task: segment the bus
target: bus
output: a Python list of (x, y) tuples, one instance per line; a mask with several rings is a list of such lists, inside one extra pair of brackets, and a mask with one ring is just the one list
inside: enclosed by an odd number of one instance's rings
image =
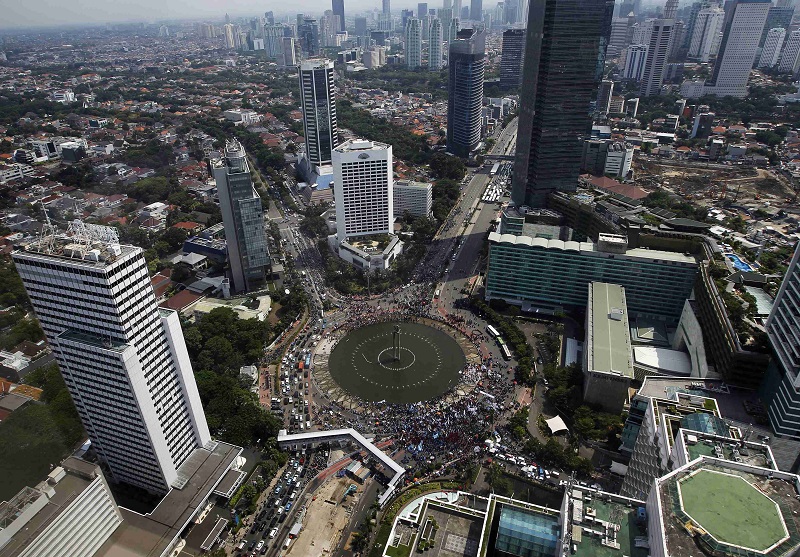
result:
[(511, 354), (509, 350), (507, 345), (504, 343), (499, 347), (501, 347), (501, 351), (503, 358), (508, 362), (511, 358)]
[(498, 331), (492, 326), (491, 325), (487, 325), (486, 329), (492, 338), (499, 339), (500, 335)]
[(496, 175), (499, 169), (500, 165), (500, 163), (495, 163), (490, 171), (490, 176), (492, 176), (492, 177)]

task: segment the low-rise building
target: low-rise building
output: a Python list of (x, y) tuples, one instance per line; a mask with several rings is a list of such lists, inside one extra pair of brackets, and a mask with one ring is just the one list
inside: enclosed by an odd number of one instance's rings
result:
[(428, 183), (416, 182), (408, 180), (395, 180), (393, 189), (394, 217), (402, 217), (406, 212), (413, 216), (424, 217), (430, 216), (432, 211), (432, 184)]

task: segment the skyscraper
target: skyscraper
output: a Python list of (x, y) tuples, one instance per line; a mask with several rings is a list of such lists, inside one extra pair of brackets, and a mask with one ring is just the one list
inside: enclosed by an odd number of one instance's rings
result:
[(344, 32), (346, 29), (345, 21), (344, 0), (332, 0), (332, 10), (334, 15), (338, 16), (339, 20), (339, 31)]
[(688, 57), (698, 59), (702, 62), (707, 62), (712, 55), (716, 55), (718, 51), (721, 39), (721, 31), (723, 27), (725, 18), (725, 11), (721, 8), (717, 6), (702, 9), (697, 15), (693, 31), (693, 35), (690, 41), (688, 53)]
[(797, 248), (787, 270), (766, 325), (766, 330), (772, 349), (772, 357), (760, 390), (766, 406), (770, 423), (776, 434), (800, 439), (800, 352), (798, 348), (800, 344), (800, 327), (798, 323), (797, 316), (800, 311), (800, 297), (797, 293), (800, 289), (800, 274), (798, 270), (800, 255), (800, 247)]
[(598, 89), (597, 104), (597, 112), (604, 114), (608, 114), (615, 83), (611, 80), (602, 80)]
[(482, 0), (471, 0), (470, 9), (470, 19), (473, 21), (478, 22), (482, 20)]
[(295, 38), (291, 37), (283, 37), (282, 42), (282, 51), (281, 55), (278, 59), (280, 65), (286, 67), (297, 66), (299, 57), (298, 56), (298, 51)]
[(653, 21), (651, 34), (641, 80), (639, 93), (641, 97), (659, 95), (662, 88), (664, 72), (671, 49), (674, 24), (674, 19), (657, 19)]
[(223, 27), (224, 36), (225, 40), (225, 48), (232, 49), (236, 47), (236, 36), (238, 33), (238, 31), (232, 23), (226, 23)]
[(426, 3), (418, 3), (417, 8), (417, 17), (421, 19), (425, 16), (429, 15), (428, 10), (428, 4)]
[(273, 11), (267, 11), (266, 13), (265, 11), (265, 16), (266, 24), (270, 25), (274, 25), (275, 24), (274, 15)]
[(440, 71), (443, 65), (443, 37), (441, 20), (437, 18), (432, 18), (429, 34), (429, 71)]
[(458, 31), (456, 38), (449, 43), (449, 73), (447, 127), (447, 151), (457, 156), (466, 157), (480, 144), (481, 134), (481, 113), (483, 96), (485, 61), (485, 31), (476, 32), (473, 28)]
[(759, 46), (763, 45), (766, 39), (767, 33), (771, 29), (779, 27), (784, 29), (788, 33), (793, 18), (794, 8), (790, 6), (770, 6), (767, 17), (760, 41)]
[(784, 28), (778, 27), (770, 30), (767, 35), (757, 67), (762, 68), (771, 68), (776, 65), (780, 57), (781, 49), (785, 40), (786, 32)]
[(302, 50), (309, 57), (317, 56), (320, 50), (319, 29), (316, 19), (307, 17), (303, 17), (302, 22), (298, 27), (297, 31)]
[(453, 13), (451, 8), (444, 8), (438, 11), (438, 15), (442, 25), (443, 40), (445, 52), (447, 48), (447, 45), (451, 39), (450, 34), (451, 26), (451, 22), (453, 18)]
[(711, 78), (704, 83), (703, 91), (706, 95), (743, 97), (747, 96), (747, 84), (754, 61), (762, 31), (771, 5), (770, 0), (731, 0), (730, 5), (726, 11), (726, 18), (718, 54)]
[(409, 18), (406, 24), (405, 33), (405, 58), (406, 64), (409, 69), (414, 69), (422, 66), (422, 40), (421, 21), (417, 18)]
[(116, 229), (74, 221), (64, 237), (46, 230), (39, 240), (12, 255), (37, 316), (56, 357), (67, 387), (97, 456), (106, 465), (111, 478), (158, 493), (165, 493), (178, 478), (178, 469), (195, 449), (211, 441), (177, 312), (158, 309), (142, 248), (119, 244)]
[(391, 9), (390, 0), (382, 0), (382, 14), (385, 15), (390, 15), (391, 13)]
[(354, 20), (354, 24), (356, 36), (361, 37), (365, 37), (368, 35), (367, 26), (367, 19), (364, 17), (356, 17)]
[(211, 166), (216, 183), (224, 226), (234, 292), (248, 292), (266, 280), (270, 263), (266, 237), (262, 201), (254, 187), (245, 150), (237, 140), (226, 142), (223, 158), (211, 160)]
[(602, 36), (606, 33), (604, 26), (609, 25), (608, 12), (613, 3), (608, 0), (531, 0), (529, 11), (523, 78), (526, 90), (521, 99), (517, 148), (512, 180), (512, 199), (515, 204), (536, 207), (546, 207), (548, 195), (555, 191), (574, 191), (577, 185), (582, 148), (581, 136), (588, 136), (591, 128), (590, 103), (594, 99), (597, 86), (597, 65)]
[(391, 145), (363, 140), (348, 140), (333, 150), (333, 158), (337, 236), (339, 243), (354, 237), (376, 234), (389, 234), (393, 232), (393, 161)]
[(282, 25), (266, 25), (264, 29), (265, 41), (265, 50), (267, 56), (274, 59), (278, 59), (282, 53), (282, 45), (284, 34), (284, 29)]
[(642, 76), (647, 55), (648, 46), (632, 44), (626, 49), (625, 58), (625, 63), (623, 73), (623, 78), (629, 80), (637, 82), (641, 81)]
[(332, 61), (318, 59), (304, 61), (301, 65), (299, 75), (306, 148), (306, 154), (312, 166), (317, 167), (331, 164), (333, 148), (338, 144), (338, 132), (334, 85), (334, 65)]
[(785, 41), (785, 45), (781, 54), (778, 69), (782, 72), (796, 74), (800, 68), (800, 29), (796, 29), (789, 34)]
[(519, 88), (521, 84), (524, 55), (526, 33), (526, 29), (509, 29), (503, 32), (501, 60), (500, 63), (500, 85), (501, 89), (515, 89)]

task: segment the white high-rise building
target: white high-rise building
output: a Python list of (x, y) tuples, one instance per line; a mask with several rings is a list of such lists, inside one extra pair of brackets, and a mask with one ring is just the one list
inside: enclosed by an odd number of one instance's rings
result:
[(304, 61), (301, 65), (299, 75), (306, 147), (306, 154), (312, 166), (317, 167), (331, 164), (331, 156), (332, 150), (338, 143), (338, 131), (334, 85), (334, 63), (328, 60), (318, 59)]
[(688, 54), (689, 57), (698, 59), (702, 62), (707, 62), (711, 56), (716, 55), (718, 51), (721, 39), (721, 32), (724, 24), (725, 12), (722, 8), (715, 6), (702, 10), (698, 13), (690, 43)]
[(723, 36), (711, 79), (705, 82), (703, 91), (706, 95), (743, 97), (747, 96), (747, 84), (754, 62), (760, 39), (771, 4), (770, 0), (733, 0), (726, 12), (728, 12), (723, 30)]
[(333, 156), (335, 203), (337, 223), (337, 240), (342, 243), (349, 238), (374, 234), (388, 234), (393, 232), (393, 166), (392, 147), (387, 144), (363, 140), (348, 140), (333, 150)]
[(437, 18), (433, 18), (431, 22), (430, 30), (429, 34), (430, 38), (429, 43), (429, 71), (440, 71), (443, 65), (443, 47), (442, 24), (441, 20)]
[(640, 96), (652, 96), (660, 94), (665, 70), (671, 48), (675, 20), (671, 19), (657, 19), (652, 21), (652, 29), (646, 57), (641, 79), (640, 90)]
[(294, 37), (283, 37), (282, 42), (282, 52), (279, 58), (279, 65), (286, 67), (297, 66), (299, 58), (298, 51), (298, 46)]
[(786, 30), (782, 28), (778, 27), (769, 30), (767, 34), (758, 64), (758, 68), (773, 68), (778, 62), (786, 34)]
[(119, 244), (116, 229), (74, 221), (66, 235), (45, 232), (40, 239), (12, 255), (37, 316), (57, 359), (60, 369), (85, 429), (100, 460), (106, 464), (111, 478), (163, 494), (179, 479), (178, 469), (194, 450), (207, 444), (211, 439), (186, 348), (178, 314), (157, 306), (142, 248)]
[(800, 29), (793, 30), (787, 39), (786, 39), (782, 54), (781, 53), (778, 71), (796, 74), (800, 68)]
[(233, 24), (227, 23), (223, 26), (223, 30), (225, 39), (225, 47), (229, 49), (235, 48), (237, 44), (237, 37), (238, 31)]
[(422, 66), (422, 40), (421, 21), (417, 18), (409, 18), (406, 25), (405, 34), (405, 58), (406, 64), (409, 69), (414, 69)]
[(626, 48), (625, 64), (623, 74), (624, 79), (640, 82), (642, 76), (645, 62), (647, 57), (648, 45), (642, 44), (633, 44)]
[(632, 33), (631, 44), (642, 44), (649, 45), (651, 36), (653, 29), (654, 20), (650, 19), (643, 22), (637, 23), (633, 25)]

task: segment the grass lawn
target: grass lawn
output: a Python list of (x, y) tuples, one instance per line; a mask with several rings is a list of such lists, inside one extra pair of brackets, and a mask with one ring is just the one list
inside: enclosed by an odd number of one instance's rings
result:
[(770, 499), (739, 477), (707, 470), (702, 470), (679, 484), (684, 510), (698, 522), (713, 536), (722, 542), (751, 548), (760, 551), (766, 549), (786, 535), (777, 507)]
[(399, 545), (395, 547), (391, 546), (386, 549), (386, 554), (391, 557), (410, 557), (412, 547), (404, 545)]

